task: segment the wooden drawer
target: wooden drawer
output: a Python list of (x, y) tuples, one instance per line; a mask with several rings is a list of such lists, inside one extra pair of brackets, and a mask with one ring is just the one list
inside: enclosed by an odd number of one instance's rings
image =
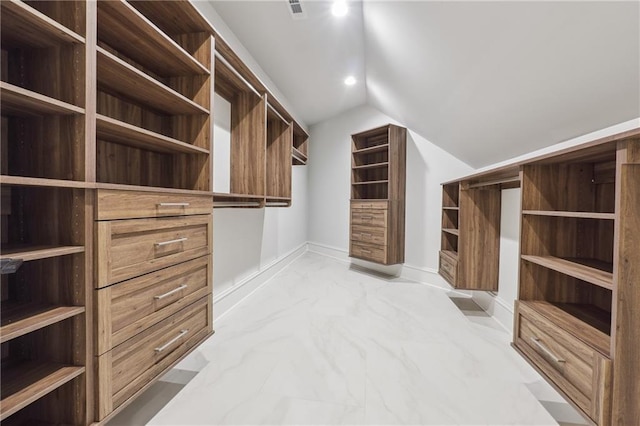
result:
[(212, 215), (197, 215), (184, 217), (141, 219), (97, 222), (97, 286), (102, 287), (163, 268), (210, 253), (212, 221)]
[(516, 302), (516, 333), (515, 345), (535, 367), (546, 376), (576, 406), (599, 425), (610, 424), (611, 377), (612, 371), (611, 360), (596, 350), (553, 323), (547, 318), (525, 304)]
[(97, 335), (98, 355), (102, 354), (208, 294), (212, 292), (212, 276), (210, 255), (201, 257), (104, 288), (97, 290), (98, 314), (99, 318)]
[(386, 246), (378, 246), (370, 244), (357, 243), (352, 241), (351, 244), (351, 248), (350, 257), (356, 257), (362, 259), (368, 260), (379, 263), (386, 263)]
[(174, 364), (212, 332), (211, 296), (207, 296), (198, 301), (97, 358), (98, 370), (97, 384), (98, 392), (98, 418), (102, 419)]
[(213, 196), (188, 194), (172, 194), (136, 191), (106, 190), (97, 190), (97, 220), (106, 220), (125, 219), (203, 214), (211, 214), (213, 207)]
[(351, 211), (351, 225), (362, 225), (370, 227), (374, 227), (379, 229), (383, 229), (387, 227), (387, 210), (363, 209), (355, 209)]
[(457, 277), (458, 263), (457, 259), (442, 251), (440, 251), (439, 256), (439, 272), (442, 277), (452, 285), (455, 287), (457, 283)]
[(385, 201), (367, 201), (351, 201), (351, 209), (388, 209), (388, 201), (384, 200)]
[(363, 226), (353, 226), (351, 230), (351, 240), (353, 241), (377, 245), (380, 246), (387, 246), (386, 232), (386, 228), (382, 228)]

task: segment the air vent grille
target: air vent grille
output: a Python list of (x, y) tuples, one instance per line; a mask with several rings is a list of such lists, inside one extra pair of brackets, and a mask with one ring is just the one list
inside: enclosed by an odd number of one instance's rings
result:
[(306, 14), (305, 14), (300, 0), (288, 0), (289, 2), (289, 7), (291, 14), (294, 19), (301, 19), (306, 17)]

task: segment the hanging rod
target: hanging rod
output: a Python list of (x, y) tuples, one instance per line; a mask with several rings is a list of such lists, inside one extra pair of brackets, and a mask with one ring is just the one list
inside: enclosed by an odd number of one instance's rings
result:
[(283, 122), (288, 125), (291, 125), (291, 123), (286, 120), (269, 102), (267, 102), (267, 106), (273, 113)]
[(260, 207), (262, 203), (258, 202), (214, 202), (213, 205), (214, 208), (219, 207)]
[(218, 51), (215, 51), (215, 57), (219, 59), (225, 66), (231, 70), (234, 75), (238, 78), (255, 94), (259, 97), (262, 97), (262, 94), (250, 83), (225, 59)]
[(467, 187), (470, 189), (482, 187), (509, 183), (520, 182), (520, 177), (518, 176), (516, 177), (506, 178), (487, 181), (479, 182), (480, 183), (471, 184)]
[(273, 207), (288, 207), (289, 205), (289, 203), (285, 202), (268, 202), (267, 201), (266, 206)]

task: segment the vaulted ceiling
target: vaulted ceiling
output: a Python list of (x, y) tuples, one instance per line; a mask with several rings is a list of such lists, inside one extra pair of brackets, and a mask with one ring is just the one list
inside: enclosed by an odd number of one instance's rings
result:
[[(287, 0), (259, 1), (236, 1), (211, 1), (229, 27), (275, 83), (301, 118), (310, 126), (356, 106), (369, 103), (472, 166), (480, 167), (615, 124), (640, 117), (640, 2), (578, 1), (386, 1), (374, 0), (349, 2), (349, 14), (337, 19), (330, 12), (332, 2), (301, 0), (306, 18), (293, 20)], [(353, 86), (344, 86), (343, 79), (352, 74), (359, 81)]]

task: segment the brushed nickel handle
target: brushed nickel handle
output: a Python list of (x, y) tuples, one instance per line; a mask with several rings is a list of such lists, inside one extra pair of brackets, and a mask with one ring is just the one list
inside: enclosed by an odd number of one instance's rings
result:
[(155, 353), (159, 353), (163, 351), (177, 341), (186, 335), (189, 331), (189, 329), (182, 329), (178, 335), (163, 345), (159, 347), (154, 348)]
[(158, 247), (173, 244), (183, 242), (188, 240), (187, 236), (182, 238), (180, 238), (172, 240), (161, 242), (155, 243), (155, 246)]
[(558, 357), (541, 343), (539, 338), (535, 337), (531, 337), (530, 339), (532, 343), (536, 346), (549, 357), (556, 363), (565, 363), (565, 360)]
[(160, 300), (171, 295), (180, 291), (187, 288), (189, 286), (185, 284), (182, 285), (168, 292), (161, 295), (154, 296), (154, 299), (159, 300)]
[(171, 203), (168, 202), (164, 203), (158, 203), (157, 205), (160, 207), (164, 207), (179, 206), (186, 207), (190, 205), (190, 203), (186, 202), (179, 202)]

